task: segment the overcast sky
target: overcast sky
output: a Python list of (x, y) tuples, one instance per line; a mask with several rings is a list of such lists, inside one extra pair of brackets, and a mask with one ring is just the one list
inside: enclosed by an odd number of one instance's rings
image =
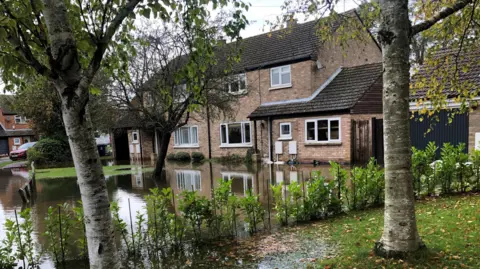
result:
[[(249, 19), (250, 24), (242, 33), (242, 37), (248, 37), (260, 34), (269, 31), (269, 26), (265, 23), (269, 20), (274, 21), (276, 17), (286, 12), (281, 10), (281, 6), (284, 1), (282, 0), (250, 0), (251, 6), (246, 14), (248, 21)], [(337, 12), (342, 12), (353, 8), (357, 6), (354, 2), (354, 0), (347, 0), (343, 1), (339, 1), (338, 7), (336, 9)], [(305, 21), (304, 17), (297, 16), (298, 18), (298, 22), (301, 23)]]

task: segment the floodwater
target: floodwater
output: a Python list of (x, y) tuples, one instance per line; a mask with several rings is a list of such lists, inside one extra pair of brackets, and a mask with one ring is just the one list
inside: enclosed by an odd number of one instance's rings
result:
[[(329, 166), (320, 166), (258, 165), (249, 166), (243, 165), (223, 165), (209, 162), (199, 165), (173, 163), (169, 162), (166, 166), (166, 175), (164, 181), (154, 181), (150, 173), (143, 173), (138, 169), (134, 174), (117, 176), (107, 178), (107, 187), (110, 199), (118, 202), (120, 209), (120, 215), (129, 225), (129, 202), (134, 219), (136, 211), (143, 211), (145, 204), (144, 195), (149, 194), (149, 189), (157, 187), (162, 188), (170, 187), (176, 195), (185, 190), (196, 190), (200, 195), (211, 197), (213, 191), (218, 184), (220, 179), (232, 179), (232, 192), (239, 197), (244, 196), (250, 188), (254, 194), (258, 194), (261, 202), (266, 210), (265, 233), (271, 232), (276, 226), (272, 209), (272, 195), (270, 185), (282, 182), (286, 185), (290, 182), (308, 180), (311, 171), (321, 171), (322, 175), (328, 177), (329, 171)], [(45, 219), (49, 207), (65, 203), (75, 204), (80, 198), (79, 189), (75, 178), (37, 180), (37, 193), (35, 201), (31, 206), (35, 237), (41, 250), (46, 248), (45, 237), (39, 236), (45, 232)], [(4, 237), (3, 230), (3, 224), (5, 220), (15, 218), (14, 210), (21, 211), (23, 204), (17, 190), (27, 182), (28, 172), (25, 168), (15, 168), (13, 169), (0, 170), (0, 226), (0, 240)], [(255, 268), (278, 268), (278, 261), (273, 257), (266, 257), (251, 266)], [(52, 261), (45, 255), (43, 255), (41, 268), (55, 268)], [(249, 233), (240, 231), (238, 237), (245, 239)], [(237, 264), (238, 267), (246, 267), (246, 264)], [(210, 268), (211, 264), (207, 263), (206, 268)], [(302, 258), (301, 253), (298, 258)]]

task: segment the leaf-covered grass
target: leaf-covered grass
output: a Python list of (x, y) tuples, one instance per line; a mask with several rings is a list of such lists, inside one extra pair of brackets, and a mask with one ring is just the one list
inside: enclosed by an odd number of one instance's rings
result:
[[(74, 167), (66, 167), (64, 168), (60, 168), (38, 169), (36, 171), (36, 179), (49, 179), (71, 177), (76, 177), (76, 171)], [(149, 167), (144, 167), (142, 168), (138, 166), (132, 165), (116, 165), (114, 166), (104, 166), (103, 169), (105, 176), (110, 176), (130, 174), (135, 172), (139, 169), (142, 169), (143, 172), (151, 172), (155, 168)]]
[(339, 244), (338, 254), (328, 259), (324, 259), (317, 262), (318, 268), (480, 268), (480, 219), (480, 194), (430, 199), (417, 203), (417, 221), (420, 235), (428, 248), (404, 260), (385, 259), (374, 256), (372, 250), (375, 241), (380, 238), (383, 228), (383, 212), (382, 208), (356, 212), (352, 212), (348, 215), (328, 220), (322, 228), (327, 229), (332, 243)]

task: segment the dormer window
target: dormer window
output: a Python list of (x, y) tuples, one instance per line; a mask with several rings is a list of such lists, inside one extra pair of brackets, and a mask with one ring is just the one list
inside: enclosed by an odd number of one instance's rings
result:
[(246, 90), (246, 77), (245, 73), (241, 74), (234, 75), (224, 79), (224, 91), (232, 94), (240, 94), (245, 92)]
[(276, 88), (291, 87), (291, 67), (290, 65), (286, 65), (284, 66), (276, 67), (270, 69), (271, 87), (272, 88)]

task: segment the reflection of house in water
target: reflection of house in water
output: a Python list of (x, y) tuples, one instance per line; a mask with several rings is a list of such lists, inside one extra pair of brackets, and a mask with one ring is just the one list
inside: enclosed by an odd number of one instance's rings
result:
[(185, 190), (192, 191), (201, 191), (201, 171), (197, 170), (175, 170), (175, 175), (177, 187), (178, 190), (185, 191)]
[(226, 181), (231, 180), (232, 180), (232, 184), (231, 188), (233, 193), (242, 195), (246, 195), (248, 190), (250, 189), (254, 190), (254, 174), (250, 173), (228, 172), (222, 172), (221, 175), (222, 175), (222, 179)]

